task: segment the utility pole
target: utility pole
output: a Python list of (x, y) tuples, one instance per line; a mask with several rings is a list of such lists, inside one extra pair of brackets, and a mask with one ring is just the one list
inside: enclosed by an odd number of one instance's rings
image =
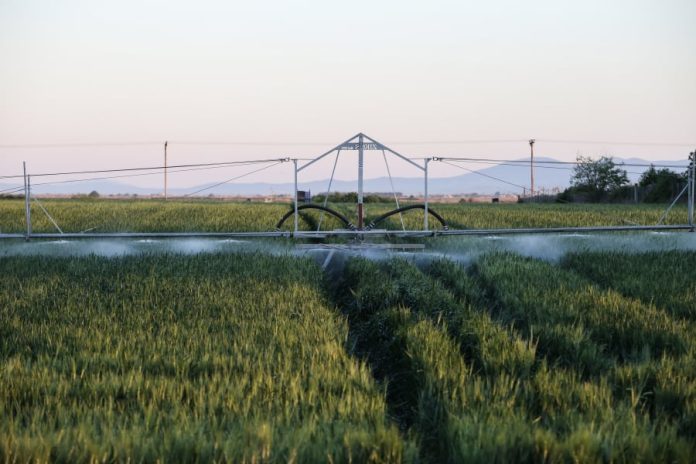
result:
[(530, 169), (531, 185), (530, 194), (531, 192), (531, 197), (534, 197), (535, 192), (534, 173), (534, 149), (535, 139), (531, 139), (529, 140), (530, 150)]
[(164, 196), (165, 202), (168, 198), (168, 193), (167, 188), (168, 190), (167, 179), (167, 149), (168, 143), (169, 142), (165, 141), (164, 146)]

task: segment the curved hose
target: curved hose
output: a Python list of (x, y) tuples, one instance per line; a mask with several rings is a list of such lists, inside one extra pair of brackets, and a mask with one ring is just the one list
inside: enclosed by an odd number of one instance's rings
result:
[[(335, 217), (341, 221), (345, 226), (347, 228), (351, 230), (355, 230), (355, 226), (342, 214), (330, 208), (321, 205), (311, 204), (307, 204), (303, 205), (299, 205), (297, 209), (298, 211), (306, 209), (317, 209), (325, 212)], [(285, 221), (293, 215), (295, 211), (292, 209), (282, 217), (276, 225), (276, 230), (280, 230)]]
[[(366, 228), (366, 230), (372, 230), (375, 226), (389, 217), (409, 210), (416, 209), (421, 209), (425, 210), (425, 204), (417, 204), (415, 205), (410, 205), (402, 207), (396, 209), (383, 214), (370, 222)], [(433, 210), (429, 206), (428, 213), (437, 219), (441, 224), (444, 230), (448, 230), (448, 226), (446, 222), (442, 216)]]

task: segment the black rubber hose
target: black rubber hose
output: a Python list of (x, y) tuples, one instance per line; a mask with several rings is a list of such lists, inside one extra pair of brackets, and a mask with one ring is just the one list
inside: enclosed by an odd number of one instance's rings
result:
[[(399, 208), (388, 212), (382, 215), (370, 222), (366, 229), (367, 230), (371, 230), (378, 224), (389, 217), (409, 210), (416, 209), (421, 209), (425, 210), (425, 204), (417, 204), (415, 205), (410, 205)], [(444, 230), (448, 230), (448, 226), (446, 222), (442, 216), (428, 206), (428, 213), (437, 219), (442, 225)]]
[[(355, 226), (342, 214), (330, 208), (321, 205), (309, 204), (303, 205), (298, 205), (298, 211), (306, 209), (316, 209), (321, 210), (337, 218), (343, 223), (345, 227), (351, 230), (355, 230)], [(284, 215), (276, 225), (276, 230), (280, 230), (285, 221), (289, 218), (294, 214), (294, 207)]]

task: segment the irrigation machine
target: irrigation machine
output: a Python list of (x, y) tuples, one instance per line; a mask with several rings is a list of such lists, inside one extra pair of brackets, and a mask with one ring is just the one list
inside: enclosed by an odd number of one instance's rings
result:
[[(691, 152), (687, 183), (669, 206), (656, 224), (577, 227), (507, 228), (481, 229), (451, 228), (445, 218), (429, 205), (429, 164), (435, 162), (456, 163), (476, 158), (427, 157), (423, 158), (407, 157), (363, 133), (359, 133), (315, 158), (283, 158), (238, 162), (246, 165), (256, 163), (291, 164), (293, 169), (294, 196), (291, 209), (280, 218), (272, 230), (253, 232), (173, 232), (169, 231), (149, 232), (99, 232), (89, 229), (82, 232), (64, 232), (42, 203), (32, 193), (32, 179), (48, 176), (71, 174), (75, 175), (119, 171), (137, 171), (147, 169), (171, 170), (212, 165), (229, 165), (235, 163), (214, 163), (98, 171), (82, 171), (67, 173), (49, 173), (29, 175), (25, 169), (23, 175), (5, 177), (23, 177), (24, 186), (13, 189), (15, 193), (24, 192), (26, 231), (22, 233), (0, 233), (0, 239), (81, 239), (104, 238), (180, 238), (185, 237), (322, 239), (332, 237), (342, 237), (360, 242), (369, 237), (425, 237), (448, 236), (568, 233), (589, 232), (612, 232), (678, 230), (694, 231), (694, 206), (696, 171), (695, 155)], [(364, 168), (365, 156), (382, 155), (394, 195), (395, 208), (366, 223), (364, 205)], [(350, 151), (357, 152), (357, 199), (355, 220), (331, 207), (327, 203), (335, 176), (337, 163), (341, 154)], [(304, 170), (332, 154), (335, 158), (323, 204), (300, 204), (298, 197), (298, 178)], [(423, 203), (401, 205), (395, 191), (387, 157), (399, 158), (423, 174)], [(57, 230), (53, 233), (37, 233), (32, 231), (31, 210), (30, 205), (33, 200)], [(688, 198), (688, 222), (684, 224), (662, 224), (673, 206), (686, 194)], [(318, 227), (314, 230), (301, 230), (300, 223), (304, 213), (311, 210), (319, 211), (320, 217)], [(401, 216), (410, 211), (422, 212), (422, 229), (407, 229)], [(324, 215), (331, 215), (343, 225), (341, 229), (321, 230)], [(392, 215), (401, 217), (401, 229), (380, 228)], [(258, 169), (214, 185), (220, 185), (262, 170)], [(435, 229), (430, 226), (431, 218), (439, 224)], [(533, 150), (533, 139), (529, 143)], [(291, 227), (286, 227), (291, 219)]]

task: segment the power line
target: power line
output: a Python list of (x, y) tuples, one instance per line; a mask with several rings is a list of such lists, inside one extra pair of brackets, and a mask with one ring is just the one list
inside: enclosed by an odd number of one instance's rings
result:
[[(159, 172), (149, 172), (151, 173), (132, 174), (112, 176), (107, 176), (65, 180), (61, 181), (52, 181), (48, 182), (32, 183), (32, 187), (61, 184), (87, 182), (97, 180), (104, 180), (120, 178), (129, 178), (155, 175), (159, 175)], [(170, 173), (176, 173), (226, 168), (252, 165), (258, 163), (248, 163), (244, 164), (239, 164), (232, 166), (224, 165), (226, 166), (219, 166), (185, 169), (181, 169), (170, 171)], [(0, 190), (0, 193), (10, 193), (23, 190), (23, 186), (2, 190)]]
[(422, 141), (395, 141), (391, 143), (395, 145), (422, 145), (461, 144), (486, 144), (509, 143), (527, 143), (529, 139), (471, 139), (467, 140), (444, 140), (438, 141), (434, 140)]
[(475, 174), (485, 177), (507, 184), (526, 190), (528, 187), (517, 184), (486, 174), (482, 173), (478, 171), (471, 170), (467, 168), (439, 159), (443, 163), (469, 172)]
[[(33, 184), (34, 187), (70, 183), (77, 183), (98, 180), (104, 180), (120, 178), (129, 178), (156, 175), (160, 172), (154, 172), (150, 173), (132, 174), (123, 175), (94, 177), (79, 179), (73, 179), (61, 181), (42, 182)], [(211, 170), (232, 167), (246, 166), (256, 164), (255, 162), (248, 162), (242, 164), (214, 166), (184, 169), (171, 168), (170, 173), (176, 174), (176, 173), (196, 171)], [(505, 166), (526, 168), (522, 161), (514, 163), (502, 163), (493, 161), (481, 160), (472, 160), (467, 162), (497, 166)], [(568, 171), (572, 171), (573, 167), (549, 166), (539, 165), (538, 168)], [(0, 190), (0, 193), (11, 193), (23, 190), (23, 186)], [(478, 171), (471, 170), (457, 166), (470, 172), (487, 175)], [(643, 173), (629, 171), (629, 174), (639, 175)], [(495, 179), (506, 182), (500, 179), (490, 176)]]
[(137, 141), (135, 142), (107, 142), (63, 143), (26, 144), (0, 144), (0, 148), (20, 149), (23, 148), (59, 148), (82, 147), (107, 147), (112, 146), (116, 147), (125, 146), (137, 146), (156, 145), (160, 145), (164, 142), (156, 141)]
[(273, 167), (283, 162), (284, 161), (279, 161), (275, 163), (246, 173), (226, 180), (212, 185), (198, 190), (184, 195), (184, 197), (188, 197), (196, 194), (216, 187), (227, 183), (244, 177)]
[[(292, 141), (267, 142), (245, 141), (173, 141), (169, 143), (174, 143), (178, 145), (215, 146), (237, 145), (242, 146), (328, 146), (334, 144), (334, 142), (322, 142), (314, 141), (310, 142)], [(447, 140), (399, 141), (392, 141), (391, 144), (397, 145), (418, 145), (441, 144), (474, 144), (509, 143), (526, 143), (529, 139), (472, 139), (468, 140)]]
[[(471, 162), (484, 161), (500, 163), (514, 163), (518, 164), (523, 163), (529, 164), (529, 160), (502, 160), (486, 158), (475, 158), (453, 157), (436, 157), (441, 160), (455, 161), (459, 162), (462, 161)], [(683, 169), (688, 167), (688, 165), (677, 165), (654, 163), (616, 163), (617, 166), (638, 167), (643, 167), (647, 168), (651, 167), (657, 167)], [(563, 161), (549, 160), (543, 161), (535, 160), (535, 166), (537, 163), (542, 164), (569, 165), (576, 165), (583, 164), (583, 161)]]
[[(617, 141), (578, 140), (544, 139), (535, 138), (535, 142), (541, 142), (557, 144), (588, 144), (599, 145), (644, 146), (666, 147), (670, 146), (675, 147), (693, 147), (696, 143), (655, 142), (639, 142)], [(487, 144), (510, 143), (528, 143), (530, 139), (498, 139), (480, 140), (473, 139), (469, 140), (417, 141), (411, 141), (391, 142), (392, 144), (407, 145), (428, 145), (449, 144), (453, 145), (462, 144)]]
[[(94, 177), (79, 179), (73, 179), (61, 181), (42, 182), (32, 184), (33, 187), (71, 183), (87, 182), (97, 180), (104, 180), (122, 178), (129, 178), (156, 175), (161, 174), (159, 172), (132, 174), (123, 175)], [(241, 164), (207, 167), (184, 169), (176, 169), (169, 172), (174, 174), (184, 172), (199, 171), (252, 165), (258, 163), (247, 163)], [(497, 163), (492, 161), (476, 160), (478, 161), (469, 161), (473, 163), (485, 164), (497, 166), (505, 166), (527, 168), (522, 164)], [(536, 166), (542, 169), (551, 169), (569, 171), (574, 169), (569, 167), (549, 166)], [(10, 193), (19, 192), (25, 188), (22, 186), (0, 190), (0, 194), (5, 193)], [(476, 171), (457, 166), (470, 172), (486, 176), (486, 174)], [(639, 175), (643, 173), (629, 171), (629, 174)], [(501, 179), (490, 176), (489, 177), (505, 182)], [(451, 163), (445, 163), (452, 165)]]
[[(325, 146), (332, 145), (334, 142), (308, 141), (281, 141), (271, 142), (249, 141), (203, 141), (169, 140), (168, 143), (172, 144), (190, 146)], [(97, 147), (139, 146), (162, 145), (164, 141), (135, 141), (131, 142), (102, 142), (48, 143), (38, 144), (34, 143), (20, 144), (0, 144), (0, 149), (43, 148), (64, 148)], [(447, 144), (479, 144), (502, 143), (517, 143), (526, 142), (526, 139), (499, 139), (495, 140), (489, 139), (476, 139), (472, 140), (447, 140), (435, 141), (431, 140), (421, 141), (400, 141), (392, 142), (393, 144), (406, 145)]]
[[(140, 146), (162, 145), (164, 141), (132, 141), (130, 142), (86, 142), (52, 143), (0, 144), (0, 149), (60, 148)], [(175, 140), (168, 143), (179, 145), (200, 146), (330, 146), (333, 142), (309, 141), (282, 141), (270, 142), (248, 141), (197, 141)], [(668, 142), (650, 142), (613, 141), (560, 139), (550, 139), (536, 138), (535, 141), (556, 144), (580, 144), (666, 147), (693, 147), (696, 143)], [(392, 144), (405, 145), (446, 145), (516, 143), (528, 143), (528, 139), (472, 139), (438, 140), (413, 140), (393, 141)]]
[(606, 141), (584, 140), (570, 140), (548, 139), (537, 139), (535, 140), (547, 143), (562, 144), (582, 144), (605, 145), (643, 146), (650, 146), (665, 147), (669, 146), (678, 147), (691, 147), (695, 145), (694, 143), (685, 143), (663, 142), (639, 142), (617, 141)]
[[(468, 160), (466, 161), (454, 160), (447, 158), (436, 157), (437, 160), (447, 159), (448, 160), (458, 162), (464, 162), (478, 164), (482, 164), (494, 166), (499, 166), (520, 167), (524, 168), (529, 167), (529, 161), (524, 162), (520, 160), (519, 164), (512, 162), (500, 162), (485, 160)], [(552, 166), (536, 166), (536, 160), (535, 162), (535, 167), (550, 169), (563, 170), (571, 170), (574, 169), (570, 167)]]
[[(55, 172), (32, 174), (33, 178), (41, 177), (71, 175), (112, 173), (120, 172), (157, 171), (165, 170), (165, 166), (151, 166), (147, 167), (123, 168), (113, 169)], [(444, 161), (479, 163), (506, 166), (516, 166), (525, 167), (529, 162), (525, 160), (518, 160), (483, 158), (461, 157), (436, 157)], [(222, 167), (253, 164), (287, 160), (289, 158), (277, 159), (270, 159), (233, 161), (210, 163), (180, 164), (168, 167), (176, 172), (181, 172), (176, 169), (206, 167)], [(654, 163), (617, 163), (617, 166), (646, 168), (655, 167), (662, 168), (685, 169), (687, 165), (681, 165)], [(550, 169), (554, 167), (546, 165), (575, 166), (583, 163), (581, 161), (536, 160), (537, 167)], [(15, 179), (22, 178), (22, 175), (12, 175), (8, 176), (0, 176), (0, 179)], [(124, 177), (137, 177), (133, 176), (122, 176), (100, 177), (86, 180), (95, 180)], [(85, 181), (81, 179), (64, 182), (74, 182)], [(0, 192), (2, 193), (13, 189), (7, 189)], [(47, 183), (34, 184), (37, 185), (46, 185)], [(631, 174), (641, 174), (632, 171)], [(558, 167), (555, 169), (566, 169)]]
[(7, 189), (1, 190), (0, 189), (0, 194), (4, 194), (2, 193), (9, 194), (16, 193), (24, 190), (24, 187), (22, 186), (18, 187), (15, 187)]
[[(150, 170), (157, 172), (151, 173), (96, 177), (49, 182), (36, 183), (35, 186), (68, 183), (83, 182), (93, 180), (101, 180), (144, 176), (158, 174), (166, 167), (163, 166), (153, 166), (149, 167), (125, 168), (102, 170), (73, 171), (32, 174), (32, 177), (40, 177), (70, 175), (93, 174), (120, 172), (134, 172)], [(272, 159), (237, 161), (210, 163), (183, 164), (170, 166), (173, 173), (229, 167), (266, 163), (276, 161), (280, 162), (286, 159)], [(464, 162), (484, 164), (499, 166), (525, 167), (529, 164), (527, 160), (503, 160), (487, 158), (471, 158), (437, 157), (443, 161)], [(577, 161), (536, 160), (537, 167), (545, 169), (573, 170), (562, 166), (575, 166), (583, 162)], [(616, 165), (624, 167), (638, 167), (647, 168), (651, 167), (683, 169), (689, 167), (685, 165), (661, 164), (657, 163), (644, 164), (637, 163), (620, 163)], [(23, 188), (9, 188), (0, 191), (0, 193), (18, 191)], [(22, 178), (22, 175), (13, 175), (11, 176), (0, 176), (0, 179)], [(628, 172), (637, 175), (642, 174), (637, 172)]]
[[(62, 148), (84, 148), (107, 147), (142, 146), (159, 146), (164, 144), (164, 141), (135, 141), (133, 142), (97, 142), (75, 143), (54, 143), (36, 144), (32, 143), (22, 144), (0, 144), (0, 149), (36, 149), (41, 148), (45, 149)], [(287, 141), (273, 142), (241, 141), (175, 141), (169, 140), (168, 143), (183, 146), (260, 146), (264, 147), (269, 146), (324, 146), (331, 145), (331, 142), (320, 142), (316, 141), (308, 142)]]
[[(128, 168), (121, 168), (102, 170), (95, 170), (55, 172), (32, 174), (32, 177), (59, 176), (64, 175), (95, 174), (117, 172), (142, 171), (149, 170), (163, 170), (165, 166), (159, 166)], [(503, 160), (488, 158), (470, 158), (438, 156), (438, 159), (453, 161), (463, 161), (475, 163), (489, 163), (501, 165), (515, 165), (529, 163), (527, 160)], [(254, 163), (265, 163), (279, 160), (280, 159), (272, 159), (233, 161), (212, 163), (202, 163), (173, 165), (168, 167), (169, 169), (210, 166), (221, 166)], [(616, 163), (620, 166), (633, 167), (642, 167), (646, 168), (653, 167), (683, 169), (687, 168), (688, 164), (682, 165), (678, 165), (654, 163), (645, 164), (637, 163)], [(578, 165), (583, 162), (577, 161), (536, 160), (534, 164)], [(0, 179), (22, 178), (24, 175), (9, 175), (7, 176), (0, 176)], [(305, 158), (298, 158), (298, 160), (308, 160)]]
[(315, 141), (309, 142), (298, 142), (294, 141), (280, 142), (266, 142), (244, 141), (178, 141), (169, 141), (170, 144), (192, 146), (269, 146), (324, 146), (331, 145), (331, 142), (319, 142)]
[[(520, 161), (519, 164), (507, 163), (503, 162), (501, 163), (490, 161), (485, 161), (467, 161), (471, 163), (482, 164), (497, 166), (505, 166), (514, 167), (525, 168), (529, 167), (529, 162)], [(567, 171), (571, 171), (575, 169), (572, 167), (552, 166), (539, 165), (537, 164), (541, 162), (535, 160), (535, 168), (548, 169), (560, 170)], [(628, 171), (626, 173), (638, 175), (642, 174), (642, 172)]]
[[(160, 166), (145, 167), (129, 168), (121, 168), (101, 170), (69, 171), (71, 172), (53, 172), (47, 173), (31, 174), (32, 177), (38, 177), (85, 174), (93, 174), (117, 172), (142, 171), (151, 170), (161, 170), (165, 169), (165, 166)], [(212, 166), (220, 166), (255, 163), (265, 163), (275, 161), (280, 161), (281, 159), (277, 158), (275, 159), (251, 160), (208, 163), (185, 164), (168, 166), (167, 169)], [(2, 176), (1, 178), (22, 178), (24, 175), (14, 175), (12, 176)]]

